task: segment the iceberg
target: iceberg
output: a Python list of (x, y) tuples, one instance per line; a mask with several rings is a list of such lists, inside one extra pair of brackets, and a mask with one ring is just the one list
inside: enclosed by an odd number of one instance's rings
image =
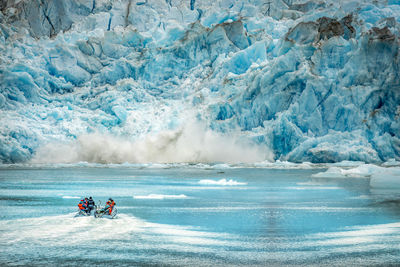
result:
[(371, 176), (370, 185), (373, 188), (382, 189), (399, 190), (400, 188), (400, 167), (395, 167), (397, 168), (390, 168), (382, 172), (376, 173), (375, 173)]
[(354, 161), (378, 164), (391, 160), (400, 161), (400, 38), (400, 5), (398, 1), (351, 0), (335, 1), (272, 0), (268, 2), (256, 0), (178, 1), (140, 0), (69, 0), (17, 1), (8, 0), (0, 2), (0, 163), (126, 163), (163, 163), (186, 162), (221, 163), (259, 162), (326, 163)]
[(369, 178), (374, 175), (379, 173), (383, 173), (387, 170), (386, 168), (371, 164), (361, 164), (361, 165), (354, 168), (347, 169), (340, 167), (335, 167), (335, 166), (328, 168), (328, 170), (327, 171), (318, 173), (313, 175), (313, 177), (336, 178)]
[(313, 177), (322, 178), (366, 178), (370, 180), (370, 187), (374, 189), (383, 189), (387, 190), (392, 189), (396, 190), (400, 188), (400, 168), (398, 162), (390, 160), (382, 164), (382, 166), (379, 166), (371, 164), (362, 164), (356, 167), (352, 168), (346, 168), (333, 166), (328, 168), (328, 170), (312, 175)]

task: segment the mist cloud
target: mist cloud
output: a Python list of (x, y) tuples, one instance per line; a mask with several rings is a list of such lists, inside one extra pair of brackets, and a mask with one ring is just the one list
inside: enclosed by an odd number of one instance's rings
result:
[(200, 124), (190, 124), (177, 130), (164, 131), (157, 134), (150, 134), (142, 139), (133, 141), (124, 138), (111, 135), (96, 133), (86, 134), (69, 143), (49, 143), (39, 148), (37, 152), (32, 159), (32, 163), (74, 163), (78, 162), (103, 163), (178, 163), (182, 162), (191, 163), (212, 163), (216, 162), (235, 163), (245, 163), (258, 162), (266, 160), (272, 160), (273, 156), (269, 149), (264, 146), (242, 141), (235, 134), (225, 135), (208, 129)]

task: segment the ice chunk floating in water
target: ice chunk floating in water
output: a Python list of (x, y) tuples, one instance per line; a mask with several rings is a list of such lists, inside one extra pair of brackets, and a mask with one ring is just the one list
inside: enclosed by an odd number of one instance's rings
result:
[(330, 167), (327, 171), (314, 174), (313, 173), (313, 177), (324, 178), (370, 178), (370, 184), (372, 188), (391, 189), (400, 189), (400, 167), (382, 167), (370, 164), (363, 164), (355, 168), (345, 169), (338, 167)]
[(248, 183), (243, 182), (239, 182), (232, 179), (226, 180), (228, 179), (213, 180), (209, 179), (199, 180), (199, 184), (208, 185), (220, 185), (224, 186), (226, 185), (230, 186), (239, 185), (245, 185)]
[[(400, 157), (400, 92), (399, 60), (400, 4), (396, 1), (294, 1), (274, 0), (270, 2), (241, 0), (165, 1), (158, 0), (138, 1), (70, 1), (23, 1), (2, 1), (0, 19), (0, 163), (35, 162), (69, 163), (83, 161), (99, 163), (188, 162), (252, 162), (277, 160), (295, 162), (335, 162), (347, 160), (377, 163)], [(191, 127), (192, 123), (203, 125), (201, 129)]]

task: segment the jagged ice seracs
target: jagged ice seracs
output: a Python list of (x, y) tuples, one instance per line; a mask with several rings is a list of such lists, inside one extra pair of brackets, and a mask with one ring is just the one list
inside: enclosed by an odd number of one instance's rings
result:
[(400, 2), (396, 0), (334, 0), (319, 1), (273, 0), (115, 0), (9, 0), (0, 2), (0, 163), (37, 162), (69, 163), (82, 161), (103, 163), (184, 162), (254, 162), (278, 160), (296, 162), (337, 162), (345, 160), (375, 163), (400, 158), (400, 59), (399, 51), (400, 17)]

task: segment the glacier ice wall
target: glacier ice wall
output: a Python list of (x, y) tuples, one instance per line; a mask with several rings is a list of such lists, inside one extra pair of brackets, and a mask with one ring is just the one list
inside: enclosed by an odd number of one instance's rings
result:
[(202, 0), (64, 0), (9, 0), (0, 2), (0, 163), (28, 162), (74, 162), (78, 161), (101, 162), (246, 162), (278, 159), (296, 162), (333, 162), (345, 160), (379, 162), (394, 158), (400, 160), (400, 41), (400, 3), (394, 0), (378, 1), (366, 0), (312, 1), (280, 0)]

